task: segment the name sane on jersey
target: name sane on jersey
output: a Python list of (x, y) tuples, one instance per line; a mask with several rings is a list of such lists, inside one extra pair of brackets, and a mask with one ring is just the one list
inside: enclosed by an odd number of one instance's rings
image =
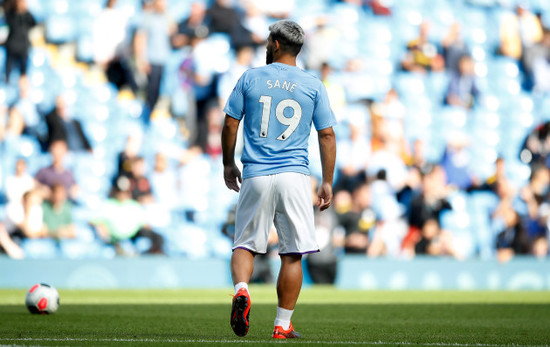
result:
[(293, 83), (289, 81), (282, 81), (282, 83), (278, 80), (267, 80), (266, 84), (268, 89), (277, 88), (284, 89), (293, 93), (295, 88), (298, 85), (295, 83)]

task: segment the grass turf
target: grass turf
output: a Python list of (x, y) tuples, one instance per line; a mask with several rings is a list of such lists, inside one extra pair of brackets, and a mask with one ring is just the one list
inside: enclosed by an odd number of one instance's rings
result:
[(58, 312), (50, 316), (31, 315), (23, 305), (25, 290), (0, 290), (0, 345), (69, 345), (73, 346), (148, 345), (206, 344), (215, 345), (242, 343), (257, 345), (270, 345), (276, 343), (288, 343), (304, 345), (338, 344), (345, 345), (381, 345), (484, 346), (517, 345), (528, 346), (541, 346), (550, 344), (550, 292), (413, 292), (347, 291), (324, 287), (307, 288), (303, 290), (292, 323), (304, 336), (302, 340), (274, 341), (270, 339), (276, 304), (274, 288), (269, 286), (253, 286), (251, 290), (252, 297), (251, 328), (245, 339), (234, 336), (229, 325), (229, 315), (232, 290), (100, 290), (96, 291), (60, 290), (61, 304)]

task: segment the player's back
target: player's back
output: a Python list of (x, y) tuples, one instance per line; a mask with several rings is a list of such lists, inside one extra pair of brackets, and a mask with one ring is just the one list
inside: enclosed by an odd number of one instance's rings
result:
[(328, 105), (328, 99), (321, 81), (297, 67), (279, 63), (275, 63), (249, 70), (243, 74), (226, 106), (225, 113), (240, 120), (244, 114), (244, 149), (241, 159), (244, 165), (243, 178), (286, 172), (297, 172), (309, 174), (307, 148), (313, 120), (318, 129), (333, 125), (334, 117)]

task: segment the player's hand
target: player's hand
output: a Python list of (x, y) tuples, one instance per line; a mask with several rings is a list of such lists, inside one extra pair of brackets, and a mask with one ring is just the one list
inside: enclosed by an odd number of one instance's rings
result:
[(318, 197), (317, 204), (315, 205), (319, 206), (320, 210), (323, 211), (325, 210), (331, 205), (333, 196), (332, 189), (332, 185), (328, 183), (323, 183), (319, 188), (317, 194)]
[(237, 166), (233, 164), (234, 165), (229, 165), (224, 167), (224, 180), (227, 187), (231, 190), (238, 192), (240, 191), (240, 183), (242, 183), (241, 173)]

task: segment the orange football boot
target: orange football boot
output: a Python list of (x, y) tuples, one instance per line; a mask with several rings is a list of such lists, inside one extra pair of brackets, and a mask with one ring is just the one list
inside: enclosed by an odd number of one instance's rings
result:
[(236, 335), (242, 337), (246, 335), (248, 331), (249, 327), (249, 319), (251, 303), (249, 293), (245, 288), (241, 288), (235, 295), (233, 298), (232, 306), (231, 317), (230, 323), (233, 330)]
[(284, 330), (281, 326), (276, 326), (274, 327), (273, 338), (281, 339), (294, 338), (301, 338), (301, 334), (295, 331), (291, 323), (288, 330)]

